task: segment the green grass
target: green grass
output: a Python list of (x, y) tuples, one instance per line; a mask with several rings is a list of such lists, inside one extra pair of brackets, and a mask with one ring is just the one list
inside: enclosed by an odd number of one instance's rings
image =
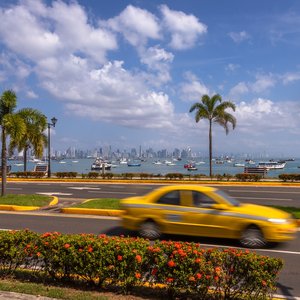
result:
[(29, 206), (37, 206), (41, 207), (45, 206), (49, 204), (51, 200), (51, 196), (41, 195), (18, 195), (8, 194), (8, 195), (0, 197), (0, 205), (10, 205)]
[(103, 198), (99, 199), (95, 199), (76, 205), (72, 207), (79, 208), (98, 209), (113, 209), (117, 210), (120, 209), (120, 204), (119, 206), (120, 200), (121, 199), (113, 198)]
[(47, 285), (41, 283), (27, 282), (20, 281), (15, 279), (5, 280), (1, 279), (0, 282), (0, 290), (3, 291), (13, 292), (26, 294), (31, 295), (36, 295), (53, 298), (59, 299), (76, 300), (106, 300), (110, 298), (102, 295), (98, 295), (101, 293), (90, 291), (83, 291), (78, 289), (65, 287), (59, 287)]

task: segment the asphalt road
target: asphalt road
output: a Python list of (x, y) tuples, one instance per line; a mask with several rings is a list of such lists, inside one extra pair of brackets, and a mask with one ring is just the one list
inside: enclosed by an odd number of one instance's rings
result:
[[(120, 220), (117, 218), (93, 216), (71, 215), (65, 215), (59, 214), (54, 211), (40, 212), (6, 212), (2, 211), (0, 214), (0, 229), (22, 229), (27, 228), (36, 232), (56, 231), (66, 233), (94, 233), (96, 234), (105, 233), (109, 235), (135, 235), (135, 233), (129, 232), (120, 227)], [(62, 205), (66, 205), (86, 199), (110, 197), (117, 198), (122, 198), (144, 194), (157, 187), (157, 185), (115, 184), (60, 183), (42, 183), (32, 182), (28, 183), (22, 182), (14, 183), (8, 182), (8, 193), (22, 194), (29, 194), (40, 193), (58, 196)], [(280, 274), (277, 293), (291, 298), (300, 297), (300, 287), (299, 283), (300, 273), (300, 232), (297, 232), (297, 239), (291, 242), (255, 251), (263, 255), (281, 257), (284, 261), (285, 265)], [(249, 202), (259, 204), (280, 205), (300, 207), (300, 188), (294, 187), (270, 187), (258, 185), (260, 186), (219, 186), (220, 189), (235, 197), (242, 202)], [(205, 247), (239, 247), (238, 242), (221, 239), (194, 238), (182, 236), (166, 236), (165, 239), (173, 239), (199, 242)]]
[[(7, 193), (14, 194), (44, 194), (57, 196), (63, 204), (64, 201), (68, 204), (73, 201), (82, 201), (86, 199), (97, 198), (106, 198), (110, 197), (115, 198), (121, 198), (142, 195), (158, 187), (158, 185), (150, 184), (119, 184), (85, 183), (81, 182), (75, 183), (68, 182), (64, 183), (36, 182), (8, 182), (7, 187)], [(223, 190), (240, 201), (266, 205), (276, 205), (300, 207), (300, 187), (266, 186), (259, 185), (237, 186), (222, 186), (218, 185), (218, 188)]]

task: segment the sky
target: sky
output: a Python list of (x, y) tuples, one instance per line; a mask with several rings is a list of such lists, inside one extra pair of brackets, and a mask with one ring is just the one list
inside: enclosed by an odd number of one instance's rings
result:
[(254, 0), (250, 1), (230, 0), (174, 0), (170, 1), (142, 0), (117, 0), (113, 1), (83, 0), (74, 1), (60, 0), (0, 0), (0, 93), (8, 89), (14, 90), (18, 98), (18, 108), (29, 107), (37, 109), (44, 113), (49, 121), (54, 115), (58, 120), (55, 128), (51, 128), (51, 147), (63, 151), (70, 147), (84, 150), (110, 146), (121, 151), (136, 148), (172, 151), (175, 147), (181, 149), (189, 148), (203, 156), (208, 156), (208, 120), (195, 121), (195, 113), (189, 113), (190, 107), (205, 95), (221, 94), (223, 101), (231, 101), (236, 104), (236, 111), (227, 110), (237, 118), (237, 126), (226, 135), (224, 128), (214, 123), (213, 130), (213, 151), (215, 155), (228, 154), (264, 154), (281, 157), (300, 157), (300, 0)]

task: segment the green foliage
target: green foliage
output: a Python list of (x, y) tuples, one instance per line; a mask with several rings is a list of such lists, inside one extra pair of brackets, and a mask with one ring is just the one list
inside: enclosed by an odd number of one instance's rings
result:
[(93, 179), (98, 178), (100, 174), (97, 172), (90, 172), (87, 174), (87, 178)]
[(18, 178), (41, 178), (45, 176), (45, 172), (36, 171), (32, 171), (20, 172), (22, 171), (19, 172), (11, 173), (11, 175), (15, 175)]
[(241, 174), (236, 174), (235, 177), (237, 180), (242, 181), (251, 181), (256, 182), (262, 179), (262, 176), (257, 174), (253, 174), (239, 173)]
[(133, 173), (123, 173), (121, 174), (123, 179), (131, 179), (132, 181), (132, 178), (136, 175)]
[(183, 174), (179, 173), (169, 173), (165, 175), (165, 178), (168, 179), (177, 179), (182, 180), (183, 178)]
[(56, 175), (56, 177), (61, 178), (76, 178), (77, 176), (77, 172), (58, 172), (54, 175)]
[(104, 179), (111, 179), (115, 176), (114, 175), (113, 173), (103, 173), (105, 174), (101, 174), (101, 177)]
[(119, 287), (123, 293), (127, 293), (131, 288), (147, 283), (152, 284), (163, 284), (165, 287), (163, 291), (174, 298), (184, 295), (196, 296), (200, 299), (266, 299), (274, 292), (279, 271), (284, 267), (281, 259), (263, 256), (247, 250), (233, 249), (204, 249), (195, 243), (166, 241), (156, 241), (150, 244), (150, 241), (139, 238), (109, 237), (102, 235), (83, 234), (79, 235), (66, 235), (55, 232), (48, 232), (40, 235), (27, 231), (1, 231), (0, 236), (0, 275), (4, 278), (12, 274), (18, 269), (33, 270), (36, 277), (51, 279), (60, 282), (80, 282), (82, 288), (92, 284), (97, 285), (98, 289), (104, 289), (110, 286)]
[(281, 174), (277, 177), (281, 180), (285, 182), (288, 181), (300, 181), (300, 174)]

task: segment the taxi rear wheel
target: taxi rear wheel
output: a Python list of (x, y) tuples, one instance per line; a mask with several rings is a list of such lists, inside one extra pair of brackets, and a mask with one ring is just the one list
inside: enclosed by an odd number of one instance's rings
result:
[(139, 232), (140, 236), (151, 240), (158, 239), (161, 235), (161, 233), (159, 227), (155, 222), (151, 221), (146, 221), (140, 225)]
[(248, 248), (258, 248), (263, 247), (266, 245), (266, 241), (261, 230), (261, 229), (254, 225), (250, 225), (252, 226), (247, 227), (242, 233), (240, 240), (241, 245)]

